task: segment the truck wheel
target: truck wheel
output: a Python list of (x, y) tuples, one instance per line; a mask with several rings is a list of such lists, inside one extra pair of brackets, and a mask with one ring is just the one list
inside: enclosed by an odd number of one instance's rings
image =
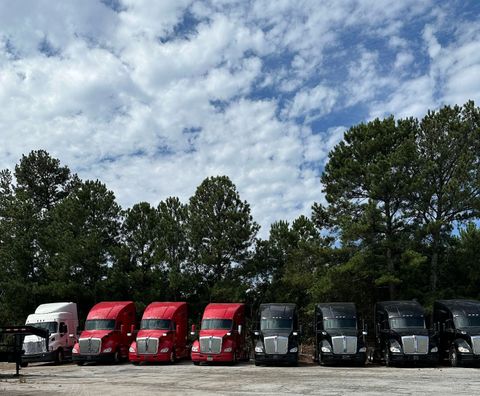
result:
[(55, 360), (55, 363), (58, 365), (60, 365), (64, 363), (64, 355), (62, 350), (60, 348), (57, 352)]
[(319, 365), (324, 366), (326, 365), (321, 353), (319, 353), (318, 362)]
[(113, 360), (114, 364), (118, 364), (120, 361), (120, 354), (118, 350), (117, 350), (114, 355)]
[(458, 357), (456, 349), (457, 348), (454, 345), (450, 347), (449, 353), (449, 360), (451, 367), (458, 367)]
[(83, 366), (84, 364), (85, 363), (80, 361), (75, 363), (79, 366)]
[(385, 351), (384, 358), (385, 366), (387, 367), (391, 367), (392, 365), (392, 363), (390, 357), (390, 353), (387, 348)]
[(256, 361), (254, 362), (255, 366), (260, 366), (260, 362)]
[(28, 366), (29, 363), (27, 362), (21, 362), (20, 366), (23, 368), (29, 367)]
[(169, 360), (171, 364), (174, 364), (176, 361), (176, 355), (174, 350), (172, 350), (170, 354)]
[(196, 366), (199, 366), (200, 362), (193, 361), (195, 362), (192, 363)]

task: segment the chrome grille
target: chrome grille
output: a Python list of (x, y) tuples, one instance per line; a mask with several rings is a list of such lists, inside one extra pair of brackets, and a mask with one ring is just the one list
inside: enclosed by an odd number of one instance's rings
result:
[(357, 351), (357, 337), (347, 336), (336, 336), (332, 338), (332, 345), (334, 354), (355, 354)]
[(473, 352), (475, 355), (479, 355), (480, 353), (480, 336), (473, 336), (471, 337), (472, 341)]
[(415, 336), (403, 336), (402, 339), (403, 352), (406, 354), (428, 354), (429, 336), (419, 336), (413, 335)]
[(288, 350), (288, 337), (280, 336), (271, 336), (267, 337), (264, 337), (265, 352), (268, 354), (286, 354)]
[(100, 353), (101, 343), (101, 339), (97, 338), (84, 338), (79, 340), (80, 354), (87, 354), (85, 355), (92, 354), (98, 354)]
[(25, 351), (25, 355), (27, 355), (38, 354), (47, 352), (46, 348), (46, 344), (45, 340), (41, 341), (37, 341), (25, 342), (22, 349)]
[(137, 341), (137, 353), (140, 354), (155, 354), (157, 353), (159, 340), (158, 338), (154, 338), (147, 337), (143, 338), (138, 338)]
[(210, 337), (200, 337), (200, 352), (203, 353), (217, 354), (221, 352), (222, 344), (222, 338), (220, 337), (208, 336)]

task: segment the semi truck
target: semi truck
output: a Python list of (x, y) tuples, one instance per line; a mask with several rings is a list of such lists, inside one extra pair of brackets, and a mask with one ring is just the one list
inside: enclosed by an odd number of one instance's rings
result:
[(317, 304), (315, 310), (315, 360), (322, 365), (326, 365), (336, 363), (349, 363), (354, 365), (363, 366), (367, 360), (366, 335), (366, 330), (359, 320), (355, 304), (348, 302), (336, 302), (334, 303), (325, 303)]
[(81, 333), (78, 341), (74, 346), (72, 351), (73, 361), (82, 366), (85, 362), (112, 362), (117, 363), (123, 359), (128, 359), (128, 349), (134, 339), (135, 323), (135, 304), (131, 301), (112, 301), (110, 302), (101, 302), (95, 305), (90, 311), (87, 317), (84, 330)]
[(258, 317), (258, 329), (253, 332), (255, 365), (274, 363), (287, 363), (291, 365), (298, 365), (298, 360), (300, 333), (298, 319), (297, 308), (295, 304), (281, 303), (267, 303), (260, 305)]
[(438, 352), (437, 337), (427, 329), (424, 310), (422, 306), (416, 301), (384, 301), (376, 304), (374, 313), (375, 319), (375, 346), (372, 357), (372, 361), (381, 361), (387, 366), (408, 362), (413, 363), (435, 364), (438, 360)]
[(22, 356), (21, 365), (25, 368), (29, 363), (36, 362), (54, 362), (60, 364), (67, 360), (71, 360), (72, 356), (72, 349), (77, 340), (77, 332), (78, 322), (77, 307), (76, 303), (70, 302), (57, 302), (53, 303), (42, 304), (37, 307), (34, 313), (28, 316), (25, 324), (31, 326), (42, 329), (47, 330), (49, 334), (49, 345), (47, 351), (45, 340), (37, 335), (26, 335), (22, 347), (25, 352)]
[(187, 304), (184, 302), (153, 302), (147, 306), (142, 317), (139, 330), (135, 341), (130, 345), (129, 352), (129, 359), (132, 363), (137, 364), (141, 362), (169, 362), (173, 363), (182, 358), (188, 357), (189, 353), (187, 332), (188, 326)]
[(455, 299), (453, 300), (440, 300), (434, 302), (434, 308), (433, 319), (435, 328), (439, 334), (439, 357), (441, 361), (448, 360), (452, 367), (464, 365), (476, 365), (480, 364), (480, 301), (472, 300), (467, 300)]
[[(191, 359), (194, 365), (198, 365), (202, 362), (220, 362), (233, 364), (242, 359), (248, 359), (248, 350), (245, 337), (245, 305), (242, 303), (212, 303), (207, 305), (204, 311), (198, 339), (194, 341), (191, 350)], [(196, 335), (195, 328), (193, 325), (191, 335)]]

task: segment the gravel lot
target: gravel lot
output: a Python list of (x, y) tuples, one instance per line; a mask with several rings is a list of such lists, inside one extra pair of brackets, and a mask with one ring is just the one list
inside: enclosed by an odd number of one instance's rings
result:
[(86, 395), (139, 395), (149, 394), (180, 395), (184, 394), (193, 395), (225, 394), (230, 395), (326, 394), (331, 395), (359, 394), (366, 395), (383, 395), (387, 393), (397, 395), (435, 394), (476, 395), (480, 394), (480, 370), (473, 368), (388, 368), (381, 366), (368, 365), (364, 368), (332, 367), (321, 367), (311, 364), (303, 364), (298, 367), (256, 367), (250, 363), (239, 364), (235, 366), (194, 366), (189, 362), (182, 362), (175, 365), (150, 365), (134, 366), (127, 363), (119, 365), (89, 365), (81, 367), (71, 364), (57, 366), (44, 364), (32, 365), (22, 370), (20, 378), (13, 378), (14, 364), (0, 364), (0, 395), (53, 395), (68, 394), (77, 396)]

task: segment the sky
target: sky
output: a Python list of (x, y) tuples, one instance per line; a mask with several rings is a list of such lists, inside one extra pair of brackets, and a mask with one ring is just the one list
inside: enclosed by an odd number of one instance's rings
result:
[(262, 226), (260, 236), (267, 236), (271, 222), (279, 220), (291, 221), (300, 215), (310, 216), (312, 203), (325, 201), (320, 178), (329, 153), (350, 126), (379, 117), (422, 117), (427, 111), (472, 100), (480, 103), (480, 1), (376, 0), (349, 1), (299, 0), (200, 1), (182, 0), (61, 0), (0, 1), (0, 169), (13, 169), (23, 154), (42, 148), (84, 179), (99, 179), (111, 189), (124, 209), (144, 200), (154, 205), (172, 195), (186, 202), (204, 178), (225, 174), (235, 183), (242, 199), (249, 202), (254, 219)]

